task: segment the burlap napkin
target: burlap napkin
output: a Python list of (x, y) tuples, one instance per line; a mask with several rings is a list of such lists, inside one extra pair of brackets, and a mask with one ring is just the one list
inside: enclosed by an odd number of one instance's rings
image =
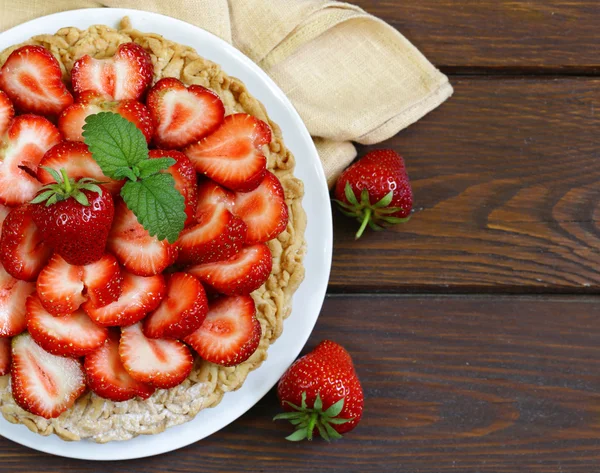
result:
[(91, 7), (117, 7), (138, 9), (161, 13), (202, 27), (231, 43), (252, 59), (270, 75), (292, 101), (315, 140), (329, 183), (333, 183), (339, 174), (357, 155), (352, 141), (364, 144), (375, 144), (394, 136), (397, 132), (413, 123), (446, 100), (454, 91), (448, 81), (411, 43), (392, 27), (355, 6), (346, 3), (321, 0), (10, 0), (0, 0), (0, 31), (37, 17), (61, 11)]

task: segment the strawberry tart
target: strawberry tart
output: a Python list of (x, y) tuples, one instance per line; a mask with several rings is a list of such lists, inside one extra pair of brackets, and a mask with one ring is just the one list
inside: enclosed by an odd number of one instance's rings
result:
[(143, 434), (155, 434), (192, 419), (203, 409), (217, 406), (225, 393), (240, 388), (248, 374), (266, 360), (268, 347), (282, 333), (284, 320), (291, 312), (291, 297), (303, 279), (306, 217), (301, 205), (304, 184), (293, 175), (295, 160), (262, 104), (251, 95), (243, 84), (191, 49), (154, 34), (135, 31), (126, 17), (117, 30), (99, 24), (83, 31), (71, 26), (0, 52), (0, 412), (9, 422), (23, 424), (40, 435), (55, 434), (66, 440), (121, 441)]

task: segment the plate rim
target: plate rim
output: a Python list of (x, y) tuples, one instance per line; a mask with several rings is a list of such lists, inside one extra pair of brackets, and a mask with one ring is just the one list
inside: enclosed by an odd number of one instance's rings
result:
[[(272, 102), (277, 104), (276, 113), (265, 104), (270, 117), (279, 125), (285, 137), (292, 126), (296, 126), (297, 138), (308, 150), (302, 173), (315, 174), (318, 182), (311, 182), (311, 194), (303, 197), (303, 207), (307, 213), (307, 227), (305, 233), (307, 244), (306, 262), (314, 260), (323, 264), (319, 268), (305, 267), (305, 278), (294, 295), (291, 313), (284, 325), (294, 316), (298, 317), (298, 293), (309, 284), (316, 287), (311, 291), (312, 299), (311, 307), (314, 313), (305, 325), (301, 343), (296, 343), (295, 349), (289, 352), (287, 367), (296, 359), (308, 340), (318, 319), (325, 297), (332, 263), (333, 243), (333, 227), (329, 192), (323, 168), (314, 144), (306, 127), (295, 108), (276, 83), (248, 57), (228, 43), (212, 33), (190, 23), (162, 14), (127, 8), (90, 8), (69, 10), (40, 17), (21, 24), (0, 33), (0, 50), (24, 41), (37, 34), (48, 33), (52, 34), (62, 27), (72, 26), (83, 28), (96, 24), (113, 25), (125, 16), (129, 16), (135, 27), (148, 32), (157, 32), (144, 29), (135, 23), (154, 22), (164, 22), (173, 26), (173, 31), (158, 33), (166, 38), (199, 49), (196, 45), (203, 39), (208, 39), (217, 49), (222, 48), (227, 56), (236, 62), (249, 76), (243, 81), (254, 96), (271, 95)], [(154, 435), (142, 435), (130, 440), (100, 444), (86, 440), (78, 442), (66, 442), (54, 435), (46, 437), (31, 432), (23, 425), (13, 426), (0, 415), (0, 435), (15, 442), (38, 451), (68, 458), (103, 461), (113, 461), (151, 457), (179, 449), (201, 440), (221, 430), (242, 416), (268, 393), (283, 373), (280, 365), (276, 381), (264, 384), (260, 390), (252, 395), (253, 401), (246, 401), (242, 409), (208, 433), (190, 438), (180, 434), (178, 442), (160, 442), (163, 438), (176, 436), (177, 432), (199, 421), (202, 413), (211, 409), (204, 409), (192, 420)], [(243, 391), (252, 375), (260, 371), (274, 356), (269, 356), (258, 369), (252, 370), (237, 393), (228, 393), (214, 410), (224, 405), (226, 396), (233, 396)], [(192, 32), (199, 34), (199, 39), (184, 41), (173, 39), (182, 32)], [(309, 216), (306, 203), (308, 199), (312, 204), (314, 200), (322, 208), (319, 213)], [(257, 80), (267, 89), (259, 94), (252, 90), (248, 83)], [(94, 21), (75, 22), (69, 18), (84, 14), (93, 17)], [(292, 122), (283, 124), (271, 117), (281, 114), (288, 115)], [(309, 231), (319, 236), (319, 245), (310, 246)], [(273, 349), (286, 333), (285, 328), (283, 334), (269, 347), (268, 354), (272, 355)], [(298, 153), (292, 151), (297, 160), (294, 174), (298, 175), (299, 162)], [(118, 446), (118, 454), (109, 454), (111, 446)], [(125, 445), (137, 446), (142, 448), (121, 448)], [(321, 224), (318, 229), (313, 227), (314, 223)], [(317, 278), (314, 285), (309, 277)], [(72, 448), (81, 445), (87, 446), (83, 448)], [(256, 97), (264, 104), (264, 98)], [(308, 182), (303, 180), (306, 189)], [(219, 60), (211, 59), (221, 65)], [(286, 146), (290, 147), (286, 137)]]

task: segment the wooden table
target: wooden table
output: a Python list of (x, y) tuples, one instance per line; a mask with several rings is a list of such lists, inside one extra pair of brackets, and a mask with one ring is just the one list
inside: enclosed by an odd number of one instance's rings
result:
[(456, 93), (449, 102), (384, 145), (404, 154), (415, 189), (417, 211), (409, 224), (384, 233), (370, 234), (359, 242), (353, 240), (355, 225), (336, 213), (334, 262), (329, 294), (307, 350), (326, 337), (338, 341), (352, 353), (366, 393), (365, 417), (358, 429), (333, 446), (321, 441), (293, 445), (283, 439), (289, 427), (269, 420), (279, 411), (272, 391), (241, 419), (206, 440), (160, 457), (115, 464), (100, 464), (54, 458), (0, 439), (0, 472), (304, 472), (501, 473), (524, 472), (600, 472), (600, 229), (597, 225), (600, 209), (600, 2), (594, 0), (362, 0), (353, 2), (397, 27), (451, 78)]

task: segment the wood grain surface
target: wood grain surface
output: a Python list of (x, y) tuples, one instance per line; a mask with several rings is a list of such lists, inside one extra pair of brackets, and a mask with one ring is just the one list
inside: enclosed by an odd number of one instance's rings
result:
[(352, 354), (366, 394), (365, 416), (359, 427), (340, 442), (330, 445), (322, 441), (293, 445), (282, 438), (291, 431), (285, 423), (273, 423), (270, 419), (279, 411), (273, 391), (242, 418), (220, 432), (187, 448), (154, 458), (115, 463), (92, 463), (49, 457), (0, 439), (0, 472), (9, 473), (30, 471), (87, 473), (242, 472), (361, 472), (444, 473), (548, 472), (594, 473), (600, 461), (600, 297), (488, 297), (337, 296), (328, 298), (308, 350), (321, 339), (332, 338), (345, 345)]
[(596, 0), (402, 0), (356, 0), (351, 2), (387, 20), (420, 49), (432, 62), (448, 72), (504, 73), (514, 71), (531, 74), (547, 73), (600, 74), (600, 37), (597, 32), (600, 21), (600, 3)]
[(357, 224), (336, 212), (334, 261), (330, 289), (335, 292), (386, 291), (468, 292), (473, 291), (544, 292), (597, 292), (600, 288), (600, 233), (597, 225), (600, 193), (600, 80), (588, 78), (532, 79), (485, 79), (457, 77), (453, 81), (455, 95), (444, 105), (382, 146), (395, 148), (405, 157), (415, 193), (415, 212), (409, 223), (381, 233), (370, 233), (357, 242), (353, 238)]

